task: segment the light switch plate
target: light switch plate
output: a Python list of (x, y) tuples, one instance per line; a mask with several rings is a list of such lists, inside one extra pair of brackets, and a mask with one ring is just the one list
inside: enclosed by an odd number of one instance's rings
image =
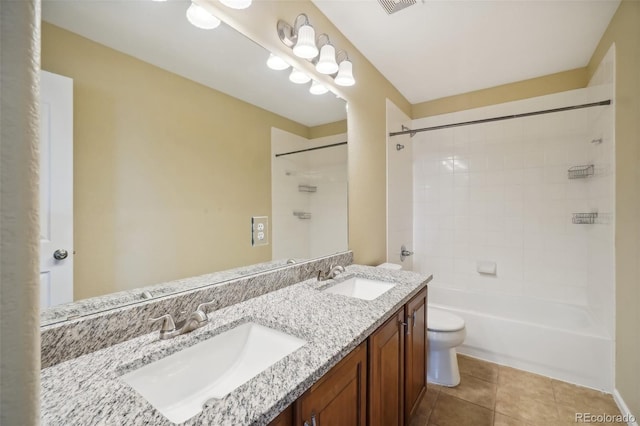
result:
[(269, 237), (268, 216), (256, 216), (251, 218), (252, 228), (252, 239), (251, 237), (252, 246), (269, 245)]

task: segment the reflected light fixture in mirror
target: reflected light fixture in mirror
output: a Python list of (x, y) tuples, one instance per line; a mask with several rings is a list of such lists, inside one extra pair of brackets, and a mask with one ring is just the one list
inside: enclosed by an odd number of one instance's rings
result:
[(190, 23), (196, 27), (202, 29), (212, 29), (216, 28), (220, 25), (221, 21), (196, 3), (192, 2), (186, 12), (186, 16)]
[(245, 9), (249, 7), (252, 3), (252, 0), (220, 0), (220, 3), (230, 8), (237, 9)]
[(321, 95), (326, 93), (329, 91), (327, 87), (320, 83), (314, 80), (311, 85), (310, 89), (309, 90), (311, 94), (317, 95)]
[(289, 64), (283, 60), (283, 59), (276, 55), (272, 53), (271, 52), (267, 61), (267, 65), (270, 69), (277, 70), (284, 70), (288, 68)]
[(295, 68), (293, 68), (289, 78), (290, 81), (297, 84), (303, 84), (308, 83), (311, 79), (312, 78), (305, 73)]

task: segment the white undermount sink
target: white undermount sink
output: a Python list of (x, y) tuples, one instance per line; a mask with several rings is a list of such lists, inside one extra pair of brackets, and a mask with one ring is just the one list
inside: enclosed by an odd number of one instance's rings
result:
[(280, 331), (251, 322), (243, 324), (200, 343), (142, 367), (122, 376), (122, 380), (131, 386), (167, 418), (174, 423), (182, 423), (202, 411), (204, 403), (213, 398), (218, 399), (222, 398), (278, 361), (304, 345), (305, 341)]
[(353, 277), (323, 290), (324, 292), (336, 294), (367, 300), (373, 300), (380, 296), (395, 286), (396, 284), (373, 280), (357, 277)]

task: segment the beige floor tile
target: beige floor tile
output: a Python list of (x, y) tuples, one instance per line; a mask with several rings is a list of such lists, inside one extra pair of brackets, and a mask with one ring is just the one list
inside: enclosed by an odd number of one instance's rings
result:
[(437, 400), (430, 418), (429, 423), (433, 425), (442, 426), (492, 426), (493, 422), (493, 411), (469, 402), (451, 396), (444, 393), (440, 393)]
[(508, 387), (500, 386), (497, 391), (495, 411), (506, 416), (534, 425), (549, 426), (562, 424), (563, 420), (560, 417), (555, 403), (536, 399), (516, 393), (510, 392)]
[(420, 402), (416, 411), (412, 417), (410, 422), (410, 426), (426, 426), (438, 396), (439, 392), (436, 390), (428, 387)]
[(503, 389), (507, 392), (519, 396), (534, 399), (554, 404), (555, 400), (552, 383), (552, 379), (535, 374), (507, 367), (500, 366), (499, 370), (498, 385), (498, 389)]
[(556, 380), (552, 380), (552, 385), (556, 402), (561, 405), (568, 407), (576, 412), (586, 412), (594, 414), (621, 414), (611, 395), (591, 389)]
[(494, 412), (494, 426), (529, 426), (524, 422), (520, 420), (512, 418), (496, 412), (495, 414)]
[(495, 405), (495, 400), (497, 385), (477, 378), (473, 376), (462, 374), (460, 383), (458, 386), (450, 388), (442, 388), (441, 392), (478, 405), (493, 410)]
[(498, 377), (498, 370), (499, 366), (496, 364), (459, 354), (458, 355), (458, 362), (460, 373), (472, 376), (493, 383), (497, 383)]

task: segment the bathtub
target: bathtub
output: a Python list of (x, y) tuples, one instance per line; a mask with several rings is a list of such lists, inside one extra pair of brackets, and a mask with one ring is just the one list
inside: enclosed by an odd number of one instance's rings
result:
[(602, 326), (596, 323), (586, 308), (578, 306), (553, 302), (524, 296), (514, 296), (506, 294), (491, 294), (444, 288), (430, 285), (428, 305), (456, 314), (465, 320), (467, 332), (465, 342), (458, 349), (459, 353), (608, 392), (613, 392), (613, 340)]

